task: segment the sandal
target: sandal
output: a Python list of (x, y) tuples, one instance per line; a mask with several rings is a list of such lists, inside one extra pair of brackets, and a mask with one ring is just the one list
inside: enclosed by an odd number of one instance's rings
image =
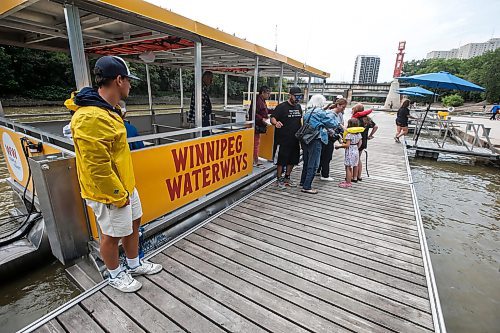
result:
[(358, 178), (357, 181), (362, 181), (363, 179), (362, 178)]
[(312, 194), (316, 194), (319, 192), (315, 189), (302, 189), (301, 191), (304, 193)]
[(339, 186), (341, 188), (348, 188), (352, 187), (352, 184), (344, 181), (344, 182), (339, 183), (338, 187)]
[(356, 179), (352, 179), (351, 182), (356, 183), (359, 181)]

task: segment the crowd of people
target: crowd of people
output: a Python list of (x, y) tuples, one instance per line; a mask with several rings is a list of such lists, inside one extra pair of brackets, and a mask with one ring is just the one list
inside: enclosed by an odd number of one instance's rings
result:
[[(261, 166), (258, 159), (260, 139), (261, 134), (266, 132), (267, 120), (275, 129), (275, 162), (277, 166), (277, 184), (280, 189), (297, 186), (291, 178), (292, 169), (299, 164), (301, 148), (303, 160), (302, 172), (299, 183), (302, 192), (312, 194), (319, 192), (311, 186), (316, 175), (322, 181), (335, 181), (330, 175), (330, 164), (335, 149), (345, 149), (344, 163), (346, 175), (344, 180), (339, 183), (339, 187), (346, 188), (351, 187), (353, 182), (362, 181), (362, 172), (363, 168), (360, 155), (367, 146), (368, 140), (372, 139), (378, 128), (365, 110), (363, 104), (356, 104), (352, 109), (352, 118), (348, 122), (346, 127), (344, 123), (344, 113), (348, 101), (341, 96), (337, 96), (335, 103), (327, 104), (324, 96), (318, 94), (311, 97), (307, 104), (307, 110), (303, 111), (300, 103), (305, 96), (299, 87), (290, 87), (288, 100), (281, 103), (272, 111), (268, 109), (265, 102), (268, 97), (270, 91), (268, 87), (261, 87), (257, 99), (255, 115), (254, 166)], [(297, 133), (303, 126), (307, 126), (309, 130), (307, 140), (298, 138)], [(252, 106), (249, 115), (252, 120)]]

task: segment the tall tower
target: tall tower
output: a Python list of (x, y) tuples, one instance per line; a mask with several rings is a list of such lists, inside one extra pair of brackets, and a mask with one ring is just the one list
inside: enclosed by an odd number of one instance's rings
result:
[(405, 48), (406, 41), (400, 41), (399, 43), (397, 56), (396, 59), (393, 76), (393, 78), (400, 77), (403, 67), (404, 52)]
[(403, 65), (404, 53), (406, 42), (401, 40), (399, 43), (397, 56), (395, 64), (393, 76), (394, 80), (391, 84), (390, 89), (385, 101), (384, 106), (385, 109), (398, 109), (400, 106), (400, 96), (397, 92), (399, 89), (399, 82), (396, 78), (401, 76)]

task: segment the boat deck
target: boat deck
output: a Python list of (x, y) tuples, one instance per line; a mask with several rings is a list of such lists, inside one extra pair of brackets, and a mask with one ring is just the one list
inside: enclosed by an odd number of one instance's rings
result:
[[(150, 258), (165, 268), (159, 274), (140, 278), (143, 288), (135, 293), (123, 294), (102, 283), (84, 293), (77, 299), (28, 328), (41, 332), (333, 332), (445, 332), (440, 310), (414, 190), (403, 145), (395, 144), (388, 129), (369, 143), (369, 176), (349, 189), (337, 188), (337, 182), (314, 181), (319, 195), (303, 194), (298, 188), (278, 189), (274, 183), (269, 184), (238, 203), (200, 228)], [(342, 151), (336, 151), (332, 163), (333, 177), (338, 180), (344, 177)], [(296, 181), (300, 174), (299, 166), (293, 174)]]

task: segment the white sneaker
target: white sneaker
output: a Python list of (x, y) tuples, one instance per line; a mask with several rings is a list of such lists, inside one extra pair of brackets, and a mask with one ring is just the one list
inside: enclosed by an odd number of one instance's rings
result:
[(142, 284), (131, 276), (127, 271), (123, 270), (114, 278), (109, 277), (109, 285), (123, 292), (129, 293), (130, 292), (134, 292), (138, 290), (142, 287)]
[(132, 276), (145, 275), (150, 275), (158, 273), (162, 270), (162, 266), (160, 264), (156, 264), (146, 260), (143, 260), (138, 267), (131, 269), (127, 270)]
[(331, 177), (321, 177), (320, 180), (325, 181), (333, 181), (335, 180)]

